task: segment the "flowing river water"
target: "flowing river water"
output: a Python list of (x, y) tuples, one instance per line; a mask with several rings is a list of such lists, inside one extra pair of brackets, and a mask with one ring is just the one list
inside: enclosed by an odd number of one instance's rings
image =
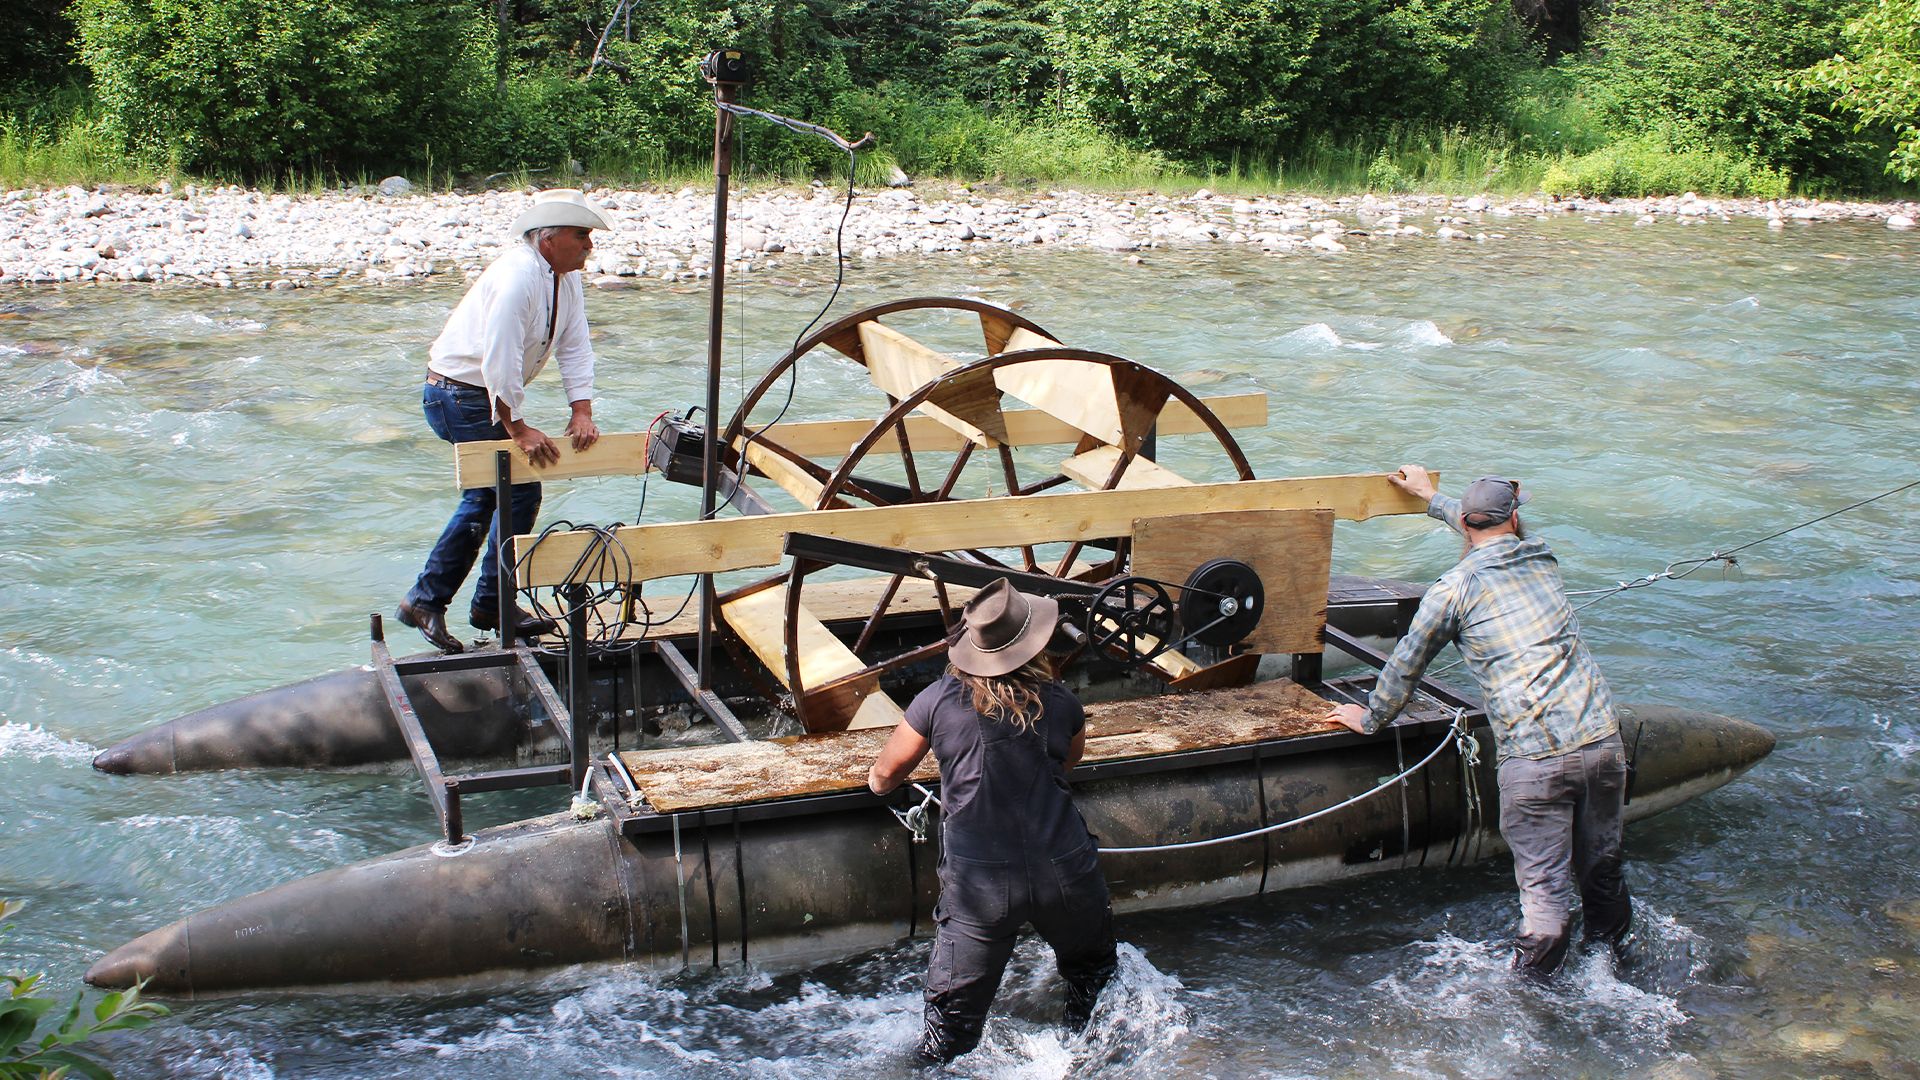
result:
[[(1544, 989), (1507, 977), (1502, 944), (1517, 914), (1509, 864), (1384, 874), (1353, 884), (1122, 920), (1123, 971), (1084, 1037), (1051, 1028), (1058, 989), (1042, 946), (1021, 946), (983, 1047), (957, 1070), (996, 1076), (1920, 1076), (1920, 675), (1920, 489), (1741, 553), (1737, 566), (1622, 594), (1583, 613), (1585, 635), (1622, 699), (1697, 707), (1757, 720), (1779, 736), (1775, 754), (1733, 785), (1629, 830), (1630, 881), (1641, 905), (1642, 959), (1624, 972), (1591, 960)], [(89, 769), (93, 752), (146, 725), (257, 689), (365, 661), (366, 612), (392, 610), (451, 505), (448, 456), (418, 414), (423, 352), (461, 288), (449, 281), (405, 287), (238, 292), (95, 288), (0, 295), (0, 894), (29, 901), (0, 945), (0, 967), (42, 969), (66, 987), (105, 949), (199, 908), (305, 874), (425, 841), (434, 821), (416, 782), (393, 771), (109, 777)], [(1150, 253), (1144, 266), (1093, 253), (1041, 252), (853, 267), (836, 313), (899, 296), (950, 293), (1015, 303), (1068, 344), (1116, 352), (1168, 370), (1202, 393), (1266, 390), (1273, 422), (1242, 439), (1260, 476), (1387, 470), (1411, 459), (1447, 470), (1447, 487), (1495, 470), (1530, 480), (1529, 525), (1553, 541), (1572, 589), (1605, 587), (1805, 520), (1920, 477), (1920, 239), (1874, 227), (1828, 224), (1769, 233), (1761, 222), (1646, 228), (1569, 219), (1514, 223), (1489, 243), (1377, 242), (1340, 257), (1266, 257), (1226, 248)], [(608, 964), (455, 989), (249, 995), (179, 1004), (171, 1020), (102, 1045), (122, 1076), (906, 1076), (927, 944), (921, 940), (811, 970), (653, 976)], [(601, 361), (601, 426), (629, 431), (699, 400), (706, 312), (703, 289), (654, 285), (588, 297)], [(728, 306), (728, 401), (772, 359), (825, 298), (823, 260), (745, 274)], [(1340, 524), (1335, 570), (1431, 580), (1457, 556), (1457, 543), (1426, 518)], [(633, 521), (639, 482), (608, 478), (549, 487), (543, 520)], [(802, 384), (790, 418), (845, 416), (834, 379), (819, 373)], [(480, 823), (551, 811), (549, 791), (494, 797)], [(656, 482), (646, 519), (684, 517), (697, 496)], [(562, 412), (552, 373), (535, 388), (536, 420)]]

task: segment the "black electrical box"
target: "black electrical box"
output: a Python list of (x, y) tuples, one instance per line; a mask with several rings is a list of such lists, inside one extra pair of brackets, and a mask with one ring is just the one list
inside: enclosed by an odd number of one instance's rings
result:
[(747, 57), (738, 49), (721, 49), (715, 51), (700, 61), (699, 67), (703, 77), (711, 83), (737, 85), (745, 84), (749, 79), (749, 68)]
[(669, 481), (699, 486), (703, 483), (706, 429), (686, 416), (669, 416), (663, 420), (648, 444), (649, 464)]

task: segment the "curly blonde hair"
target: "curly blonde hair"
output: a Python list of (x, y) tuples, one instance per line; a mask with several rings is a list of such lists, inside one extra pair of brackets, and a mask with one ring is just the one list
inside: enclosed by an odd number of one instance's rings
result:
[(1044, 711), (1042, 687), (1058, 678), (1048, 654), (1042, 652), (1017, 670), (1006, 675), (989, 677), (970, 674), (950, 665), (946, 671), (956, 677), (967, 691), (972, 708), (983, 717), (1007, 723), (1021, 730), (1032, 730)]

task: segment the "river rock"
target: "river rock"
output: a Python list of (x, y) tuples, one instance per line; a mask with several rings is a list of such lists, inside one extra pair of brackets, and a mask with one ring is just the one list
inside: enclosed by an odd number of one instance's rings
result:
[(411, 193), (413, 189), (412, 183), (403, 176), (395, 175), (383, 179), (378, 183), (377, 191), (381, 196), (392, 197), (404, 195)]
[(1912, 229), (1915, 225), (1915, 219), (1905, 214), (1893, 214), (1888, 217), (1885, 223), (1887, 228), (1897, 230)]
[(886, 183), (891, 188), (903, 188), (911, 186), (913, 182), (909, 176), (897, 165), (891, 165), (889, 169), (889, 175)]

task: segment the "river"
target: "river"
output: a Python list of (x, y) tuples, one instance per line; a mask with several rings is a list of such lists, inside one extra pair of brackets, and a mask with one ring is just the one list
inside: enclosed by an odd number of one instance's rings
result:
[[(1584, 612), (1585, 635), (1622, 699), (1706, 708), (1759, 721), (1780, 739), (1774, 755), (1730, 787), (1629, 830), (1629, 879), (1641, 906), (1642, 959), (1624, 972), (1591, 960), (1544, 989), (1504, 974), (1503, 941), (1517, 915), (1509, 864), (1379, 875), (1362, 883), (1122, 920), (1123, 970), (1084, 1038), (1050, 1028), (1056, 990), (1042, 946), (1021, 946), (983, 1048), (960, 1069), (993, 1076), (1920, 1077), (1920, 675), (1920, 490), (1911, 490), (1739, 554), (1737, 564), (1621, 594)], [(0, 294), (0, 894), (29, 901), (0, 946), (0, 966), (44, 969), (62, 987), (120, 941), (224, 899), (431, 838), (434, 819), (415, 782), (391, 773), (107, 777), (88, 768), (93, 752), (148, 724), (249, 691), (365, 661), (366, 613), (392, 609), (446, 516), (449, 457), (418, 415), (423, 350), (460, 292), (449, 282), (288, 292), (93, 288)], [(853, 266), (835, 312), (902, 296), (952, 292), (1014, 303), (1068, 344), (1115, 352), (1170, 371), (1203, 393), (1266, 390), (1273, 422), (1242, 440), (1259, 476), (1388, 470), (1410, 459), (1447, 470), (1446, 487), (1494, 471), (1530, 481), (1529, 526), (1552, 540), (1572, 589), (1603, 588), (1806, 520), (1920, 477), (1920, 238), (1863, 225), (1660, 224), (1564, 219), (1510, 222), (1487, 244), (1379, 241), (1338, 257), (1266, 257), (1233, 247), (1149, 252), (1144, 266), (1090, 253), (1034, 251)], [(648, 976), (611, 964), (456, 990), (248, 995), (178, 1004), (173, 1018), (100, 1047), (122, 1077), (907, 1076), (924, 940), (807, 971)], [(601, 426), (629, 431), (699, 400), (705, 292), (656, 284), (588, 297), (601, 359)], [(773, 359), (824, 300), (830, 272), (818, 261), (757, 269), (728, 301), (726, 401)], [(1457, 543), (1425, 518), (1340, 524), (1335, 570), (1431, 580), (1457, 555)], [(607, 478), (550, 487), (542, 520), (633, 521), (640, 484)], [(789, 418), (841, 417), (838, 377), (809, 374)], [(551, 791), (475, 801), (482, 823), (551, 809)], [(647, 520), (687, 515), (697, 495), (654, 483)], [(535, 420), (562, 412), (551, 372), (534, 392)]]

